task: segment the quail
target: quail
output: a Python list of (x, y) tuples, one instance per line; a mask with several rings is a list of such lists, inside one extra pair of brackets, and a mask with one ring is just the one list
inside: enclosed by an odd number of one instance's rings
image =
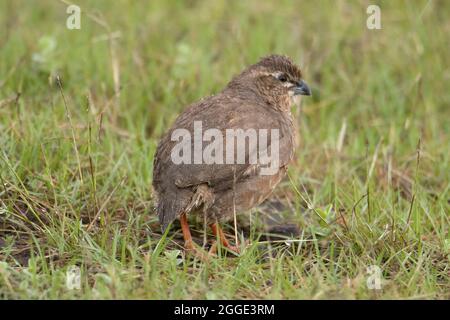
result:
[[(163, 232), (173, 220), (179, 218), (185, 243), (185, 249), (193, 250), (194, 246), (187, 219), (188, 214), (202, 214), (221, 245), (233, 251), (239, 250), (226, 239), (219, 223), (233, 218), (235, 213), (243, 213), (258, 205), (268, 197), (286, 173), (288, 164), (293, 158), (296, 142), (296, 128), (291, 108), (301, 95), (312, 95), (308, 85), (303, 81), (300, 69), (289, 57), (281, 55), (269, 55), (243, 70), (240, 74), (234, 77), (220, 93), (202, 99), (186, 108), (159, 142), (154, 158), (153, 185), (157, 200), (156, 209)], [(260, 161), (250, 161), (261, 144), (257, 144), (255, 149), (245, 144), (240, 161), (236, 161), (239, 155), (237, 143), (224, 146), (216, 145), (213, 161), (204, 158), (207, 147), (194, 145), (200, 140), (205, 144), (205, 137), (210, 128), (217, 140), (219, 133), (228, 138), (227, 134), (232, 130), (244, 132), (249, 129), (264, 132), (278, 133), (272, 136), (266, 135), (266, 152), (277, 153), (277, 158), (271, 158), (274, 163), (265, 163), (265, 167), (272, 165), (275, 169), (263, 174), (264, 165)], [(174, 160), (174, 150), (182, 147), (182, 152), (177, 153), (187, 161)], [(204, 135), (199, 137), (197, 130), (200, 125)], [(233, 154), (228, 158), (227, 151), (235, 151), (237, 155)], [(270, 148), (277, 137), (276, 149)]]

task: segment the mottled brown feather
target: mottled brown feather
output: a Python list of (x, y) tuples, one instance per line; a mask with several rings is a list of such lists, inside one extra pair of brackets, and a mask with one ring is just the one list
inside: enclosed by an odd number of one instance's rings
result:
[[(232, 216), (233, 208), (238, 212), (249, 209), (266, 199), (284, 175), (288, 164), (293, 156), (295, 145), (295, 127), (290, 111), (291, 101), (285, 88), (279, 86), (275, 79), (267, 74), (275, 72), (286, 72), (292, 79), (301, 80), (301, 71), (288, 57), (272, 55), (247, 68), (239, 75), (232, 79), (225, 89), (218, 94), (201, 100), (188, 107), (178, 118), (159, 143), (154, 159), (153, 185), (158, 198), (157, 211), (162, 228), (166, 228), (170, 222), (191, 207), (196, 194), (199, 185), (206, 186), (211, 196), (206, 212), (210, 219), (225, 219)], [(280, 129), (280, 169), (274, 176), (262, 176), (249, 164), (230, 165), (224, 164), (174, 164), (171, 160), (171, 151), (177, 142), (171, 140), (172, 131), (180, 127), (186, 129), (193, 134), (193, 121), (202, 121), (204, 131), (210, 128), (217, 128), (224, 133), (226, 129)], [(247, 149), (246, 160), (250, 156)], [(196, 203), (197, 209), (202, 204)]]

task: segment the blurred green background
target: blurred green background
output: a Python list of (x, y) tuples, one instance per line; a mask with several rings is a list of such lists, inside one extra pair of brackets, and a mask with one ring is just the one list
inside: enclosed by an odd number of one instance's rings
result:
[[(0, 1), (0, 174), (0, 255), (6, 263), (0, 267), (0, 297), (72, 297), (228, 298), (419, 297), (448, 297), (449, 202), (450, 32), (450, 2), (441, 1), (76, 1), (81, 10), (81, 30), (66, 29), (68, 1)], [(261, 57), (272, 53), (287, 54), (302, 67), (304, 78), (313, 89), (313, 99), (304, 99), (302, 111), (295, 109), (300, 129), (300, 146), (288, 180), (279, 187), (278, 196), (291, 205), (296, 221), (312, 238), (321, 227), (322, 246), (270, 261), (269, 265), (257, 264), (255, 250), (234, 261), (218, 260), (212, 269), (183, 262), (184, 270), (173, 266), (173, 259), (157, 250), (155, 239), (158, 229), (155, 223), (151, 185), (153, 151), (160, 136), (187, 105), (224, 87), (232, 76)], [(384, 276), (391, 280), (387, 290), (375, 293), (367, 290), (363, 276), (368, 264), (383, 264)], [(79, 264), (86, 273), (82, 291), (68, 292), (64, 287), (64, 267)], [(343, 224), (331, 219), (324, 227), (319, 220), (303, 220), (305, 211), (330, 206), (341, 215)], [(371, 4), (380, 5), (382, 30), (368, 30), (366, 8)], [(92, 290), (92, 268), (109, 277), (111, 284)], [(244, 266), (250, 275), (236, 274), (236, 265)], [(30, 263), (34, 267), (28, 276), (20, 272)], [(310, 272), (309, 264), (317, 265), (318, 272)], [(63, 82), (60, 89), (56, 80), (58, 75)], [(191, 275), (194, 268), (201, 276)], [(43, 281), (33, 282), (30, 275)], [(278, 279), (270, 285), (266, 279)]]

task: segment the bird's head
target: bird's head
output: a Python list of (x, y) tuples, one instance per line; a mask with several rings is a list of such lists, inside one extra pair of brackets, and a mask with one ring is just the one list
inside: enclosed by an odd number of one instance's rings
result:
[(301, 72), (298, 66), (294, 64), (289, 57), (280, 55), (271, 55), (261, 59), (259, 62), (247, 68), (230, 82), (229, 87), (237, 89), (240, 91), (250, 91), (275, 107), (283, 109), (289, 109), (294, 102), (302, 95), (311, 96), (311, 91), (307, 84), (303, 81)]

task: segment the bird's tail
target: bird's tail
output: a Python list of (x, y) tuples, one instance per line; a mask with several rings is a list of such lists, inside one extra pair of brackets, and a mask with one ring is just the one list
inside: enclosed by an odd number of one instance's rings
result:
[(191, 195), (192, 194), (178, 190), (174, 192), (166, 192), (165, 196), (158, 199), (157, 206), (156, 208), (162, 232), (164, 232), (170, 224), (172, 222), (180, 215), (184, 212), (190, 200)]

